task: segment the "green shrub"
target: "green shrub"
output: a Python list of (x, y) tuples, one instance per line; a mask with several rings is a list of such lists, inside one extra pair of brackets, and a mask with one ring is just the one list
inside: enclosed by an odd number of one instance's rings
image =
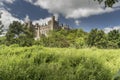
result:
[(118, 77), (120, 76), (115, 76), (120, 67), (120, 61), (119, 56), (120, 58), (119, 52), (120, 50), (111, 50), (113, 49), (107, 50), (94, 48), (90, 49), (84, 49), (66, 48), (47, 48), (39, 46), (25, 47), (16, 47), (15, 45), (11, 47), (8, 47), (4, 46), (4, 48), (0, 48), (0, 80), (110, 80), (114, 79), (115, 80), (119, 80)]

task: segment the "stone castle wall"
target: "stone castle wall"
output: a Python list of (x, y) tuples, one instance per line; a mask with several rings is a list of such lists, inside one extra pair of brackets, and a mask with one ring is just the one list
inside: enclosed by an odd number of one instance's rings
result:
[(60, 26), (58, 21), (56, 21), (54, 15), (51, 20), (47, 22), (49, 23), (46, 25), (40, 25), (38, 24), (32, 25), (32, 22), (28, 22), (28, 24), (27, 22), (28, 28), (30, 27), (33, 27), (35, 31), (35, 40), (41, 39), (39, 38), (43, 35), (47, 37), (49, 32), (53, 30), (58, 30), (62, 29), (69, 30), (70, 29), (69, 26), (62, 26), (64, 25)]

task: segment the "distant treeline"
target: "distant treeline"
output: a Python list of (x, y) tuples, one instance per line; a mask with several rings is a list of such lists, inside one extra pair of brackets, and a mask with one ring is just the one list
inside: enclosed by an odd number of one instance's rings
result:
[(34, 30), (32, 28), (28, 28), (21, 24), (20, 22), (14, 21), (11, 25), (10, 23), (9, 30), (8, 29), (7, 34), (3, 37), (0, 38), (0, 45), (4, 45), (2, 44), (9, 46), (15, 44), (19, 45), (20, 46), (24, 46), (22, 47), (26, 46), (39, 45), (47, 47), (61, 47), (59, 48), (67, 47), (84, 48), (89, 47), (106, 48), (120, 48), (120, 32), (117, 30), (113, 30), (106, 34), (103, 30), (96, 29), (92, 29), (90, 32), (86, 32), (81, 29), (77, 29), (67, 30), (69, 31), (65, 30), (56, 30), (49, 32), (49, 36), (47, 37), (46, 38), (43, 34), (40, 39), (41, 40), (34, 40)]

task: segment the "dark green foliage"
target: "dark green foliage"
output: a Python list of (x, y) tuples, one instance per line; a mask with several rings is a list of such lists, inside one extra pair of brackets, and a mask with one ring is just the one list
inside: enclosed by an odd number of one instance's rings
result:
[(87, 35), (87, 33), (80, 29), (72, 29), (74, 30), (70, 30), (66, 31), (68, 30), (64, 30), (52, 31), (50, 32), (48, 37), (43, 37), (45, 36), (41, 37), (41, 39), (40, 40), (35, 42), (35, 44), (40, 45), (42, 45), (46, 47), (63, 47), (61, 48), (66, 47), (72, 47), (81, 48), (85, 46), (85, 39)]
[(108, 35), (108, 40), (111, 41), (115, 42), (119, 40), (120, 35), (118, 30), (113, 30), (109, 32)]
[(9, 29), (6, 35), (6, 40), (8, 41), (7, 44), (8, 45), (13, 44), (17, 44), (19, 40), (18, 39), (20, 34), (23, 32), (21, 23), (14, 21), (13, 24), (10, 24)]
[(89, 34), (87, 42), (90, 47), (93, 46), (95, 46), (96, 39), (97, 35), (97, 31), (99, 30), (95, 29), (92, 29), (90, 33)]
[(6, 41), (6, 37), (0, 37), (0, 45), (4, 45)]
[(108, 48), (120, 48), (120, 34), (118, 30), (113, 30), (114, 31), (110, 31), (108, 34)]
[(81, 29), (64, 30), (54, 30), (50, 32), (49, 33), (47, 37), (43, 35), (39, 38), (41, 39), (39, 40), (34, 41), (34, 28), (31, 27), (29, 28), (26, 26), (20, 23), (21, 22), (14, 21), (11, 25), (10, 23), (9, 29), (6, 35), (6, 37), (2, 38), (0, 38), (0, 44), (4, 44), (8, 45), (17, 44), (20, 46), (32, 46), (33, 44), (35, 45), (39, 45), (47, 47), (57, 47), (62, 48), (66, 47), (69, 48), (67, 47), (82, 48), (90, 47), (105, 48), (120, 48), (120, 32), (117, 30), (110, 31), (108, 34), (105, 34), (103, 30), (93, 29), (88, 33), (84, 31)]
[(106, 36), (104, 32), (104, 31), (96, 29), (92, 29), (91, 32), (90, 32), (87, 40), (88, 46), (92, 47), (93, 46), (100, 48), (106, 48), (107, 46), (107, 41)]
[(90, 47), (105, 48), (120, 48), (120, 32), (117, 30), (110, 31), (108, 34), (105, 34), (103, 30), (93, 29), (89, 32), (91, 33), (87, 33), (80, 29), (72, 29), (74, 30), (65, 31), (67, 30), (52, 31), (50, 32), (48, 37), (42, 36), (40, 40), (36, 41), (35, 40), (35, 45), (42, 45), (46, 47), (68, 47), (81, 48)]
[(10, 23), (9, 29), (6, 35), (6, 44), (8, 45), (15, 44), (19, 44), (21, 46), (31, 46), (34, 40), (33, 37), (34, 37), (33, 32), (32, 30), (34, 29), (28, 28), (20, 23), (21, 22), (14, 21), (11, 25)]

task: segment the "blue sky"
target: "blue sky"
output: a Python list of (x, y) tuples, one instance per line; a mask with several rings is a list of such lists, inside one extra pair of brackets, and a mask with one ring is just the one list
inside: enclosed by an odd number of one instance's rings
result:
[(109, 30), (108, 31), (112, 29), (120, 29), (120, 3), (118, 3), (113, 6), (115, 8), (108, 8), (104, 9), (103, 6), (104, 6), (103, 4), (99, 5), (97, 2), (86, 0), (50, 0), (1, 0), (0, 5), (0, 10), (3, 14), (1, 19), (3, 23), (6, 26), (14, 20), (17, 20), (23, 22), (26, 16), (30, 18), (33, 22), (38, 22), (42, 20), (44, 20), (41, 22), (47, 21), (50, 16), (54, 15), (59, 18), (60, 23), (68, 24), (69, 25), (73, 28), (81, 28), (86, 31), (90, 31), (93, 28), (97, 28), (105, 30)]

